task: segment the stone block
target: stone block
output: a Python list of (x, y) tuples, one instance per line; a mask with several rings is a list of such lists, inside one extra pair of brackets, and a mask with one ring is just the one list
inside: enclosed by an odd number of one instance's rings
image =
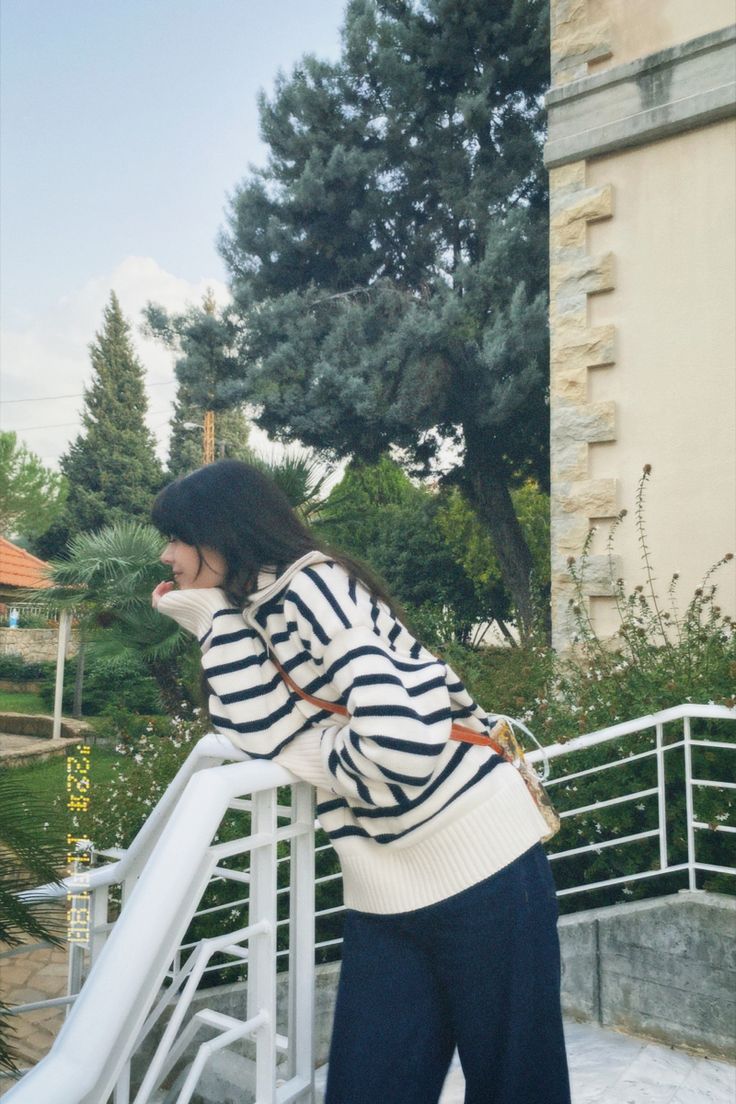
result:
[[(620, 568), (620, 557), (613, 557), (613, 565), (614, 579), (611, 578), (611, 565), (607, 555), (591, 555), (586, 559), (584, 564), (578, 564), (577, 571), (582, 572), (581, 589), (584, 596), (606, 596), (613, 595), (616, 575)], [(567, 585), (574, 590), (574, 584), (568, 571), (564, 576), (560, 570), (554, 575), (558, 585)]]
[(586, 76), (588, 62), (610, 57), (610, 22), (604, 19), (593, 21), (589, 18), (587, 0), (557, 0), (552, 9), (551, 52), (553, 83), (558, 86)]
[(551, 477), (553, 484), (559, 481), (580, 481), (586, 479), (588, 472), (588, 448), (587, 443), (572, 439), (561, 438), (556, 441), (551, 451)]
[(564, 201), (556, 206), (551, 216), (550, 229), (550, 242), (552, 257), (558, 250), (576, 247), (584, 249), (586, 244), (587, 223), (603, 220), (613, 215), (613, 190), (611, 184), (598, 188), (586, 189), (566, 197)]
[(563, 313), (557, 318), (551, 342), (553, 377), (560, 368), (574, 365), (581, 370), (612, 365), (615, 361), (615, 328), (611, 325), (588, 327), (585, 323), (583, 311), (578, 316), (573, 312)]
[(559, 303), (574, 303), (582, 297), (610, 290), (614, 288), (614, 261), (613, 254), (609, 252), (601, 255), (581, 257), (577, 260), (550, 264), (550, 295)]
[(616, 404), (611, 401), (602, 401), (594, 403), (576, 404), (556, 401), (552, 409), (552, 440), (598, 442), (616, 440)]
[(571, 162), (551, 170), (549, 175), (550, 191), (550, 204), (559, 202), (561, 197), (572, 191), (577, 191), (585, 187), (586, 177), (586, 166), (584, 160), (576, 163)]
[(576, 514), (587, 519), (595, 517), (600, 518), (615, 517), (618, 512), (617, 499), (617, 479), (591, 479), (572, 483), (562, 483), (558, 486), (553, 509), (558, 514)]

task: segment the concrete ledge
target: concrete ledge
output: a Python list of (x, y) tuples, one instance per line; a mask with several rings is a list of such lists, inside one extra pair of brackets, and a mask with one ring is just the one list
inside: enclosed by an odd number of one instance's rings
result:
[[(35, 737), (50, 739), (53, 731), (53, 716), (49, 715), (8, 712), (1, 712), (0, 717), (0, 733), (12, 733), (13, 735)], [(65, 739), (77, 737), (91, 731), (89, 723), (81, 719), (61, 718), (61, 737)]]
[(53, 717), (45, 715), (13, 713), (0, 713), (0, 764), (6, 767), (25, 766), (65, 754), (70, 747), (90, 739), (94, 736), (94, 731), (86, 721), (73, 719), (61, 719), (61, 738), (53, 739)]
[(688, 1046), (714, 1056), (736, 1059), (736, 1041), (733, 1030), (736, 1019), (736, 898), (699, 891), (684, 891), (666, 897), (582, 912), (563, 917), (559, 925), (563, 967), (562, 999), (564, 1013), (577, 1019), (592, 1021), (673, 1045)]
[(621, 149), (649, 143), (691, 128), (736, 115), (736, 26), (731, 26), (637, 60), (551, 90), (546, 99), (549, 112), (548, 136), (544, 158), (548, 169)]

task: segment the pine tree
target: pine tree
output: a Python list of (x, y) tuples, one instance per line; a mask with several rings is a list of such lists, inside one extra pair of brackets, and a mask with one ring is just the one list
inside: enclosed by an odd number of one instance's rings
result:
[(511, 490), (533, 475), (543, 488), (548, 478), (547, 210), (546, 179), (542, 164), (543, 94), (548, 82), (548, 4), (543, 0), (349, 0), (340, 61), (333, 65), (308, 57), (278, 81), (272, 99), (261, 98), (261, 130), (271, 152), (266, 168), (252, 171), (234, 195), (221, 249), (230, 272), (238, 326), (243, 398), (261, 408), (256, 423), (273, 436), (373, 462), (392, 445), (403, 449), (415, 471), (431, 471), (438, 458), (457, 456), (452, 475), (492, 537), (502, 574), (523, 628), (532, 624), (532, 555), (512, 503)]
[(234, 320), (229, 308), (218, 309), (213, 292), (208, 289), (200, 306), (193, 306), (181, 314), (170, 314), (158, 304), (150, 303), (144, 311), (144, 331), (176, 353), (175, 371), (179, 382), (175, 410), (171, 423), (169, 474), (174, 477), (192, 470), (202, 464), (202, 437), (186, 427), (186, 423), (202, 425), (206, 411), (215, 415), (215, 458), (227, 456), (246, 460), (250, 454), (247, 443), (249, 427), (241, 405), (243, 388), (235, 348), (237, 334)]
[(65, 522), (70, 536), (128, 519), (147, 520), (152, 498), (161, 485), (163, 478), (161, 466), (155, 454), (153, 436), (145, 423), (147, 403), (144, 387), (144, 370), (132, 347), (129, 326), (123, 315), (115, 293), (111, 292), (110, 301), (104, 312), (103, 327), (90, 347), (93, 376), (89, 387), (84, 389), (83, 429), (59, 463), (69, 485)]

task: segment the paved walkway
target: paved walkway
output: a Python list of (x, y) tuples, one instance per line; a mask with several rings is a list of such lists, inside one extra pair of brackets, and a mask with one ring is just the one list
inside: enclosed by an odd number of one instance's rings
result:
[(19, 735), (4, 732), (0, 732), (0, 766), (25, 765), (56, 755), (64, 755), (68, 748), (85, 740), (84, 734), (53, 739), (40, 736)]
[[(565, 1025), (574, 1104), (733, 1104), (736, 1099), (736, 1065), (697, 1056), (660, 1044), (653, 1043), (594, 1025), (569, 1022)], [(447, 1079), (440, 1104), (463, 1104), (464, 1082), (456, 1057)], [(321, 1102), (326, 1078), (326, 1066), (317, 1071), (317, 1103)]]

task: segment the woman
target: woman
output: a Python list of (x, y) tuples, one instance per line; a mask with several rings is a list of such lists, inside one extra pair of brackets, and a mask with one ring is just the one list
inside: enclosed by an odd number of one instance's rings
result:
[[(456, 1046), (466, 1079), (466, 1104), (570, 1104), (560, 1009), (556, 898), (548, 864), (539, 842), (547, 828), (516, 769), (487, 747), (448, 739), (453, 722), (486, 733), (491, 723), (450, 668), (423, 648), (401, 622), (378, 582), (348, 558), (323, 551), (267, 476), (242, 462), (224, 459), (171, 484), (155, 500), (152, 521), (169, 540), (161, 557), (174, 576), (153, 591), (153, 605), (195, 634), (201, 643), (213, 726), (254, 757), (273, 759), (316, 787), (318, 815), (341, 860), (346, 910), (341, 974), (329, 1063), (327, 1104), (436, 1104)], [(307, 701), (285, 683), (283, 672), (306, 694), (343, 707), (344, 717)]]

